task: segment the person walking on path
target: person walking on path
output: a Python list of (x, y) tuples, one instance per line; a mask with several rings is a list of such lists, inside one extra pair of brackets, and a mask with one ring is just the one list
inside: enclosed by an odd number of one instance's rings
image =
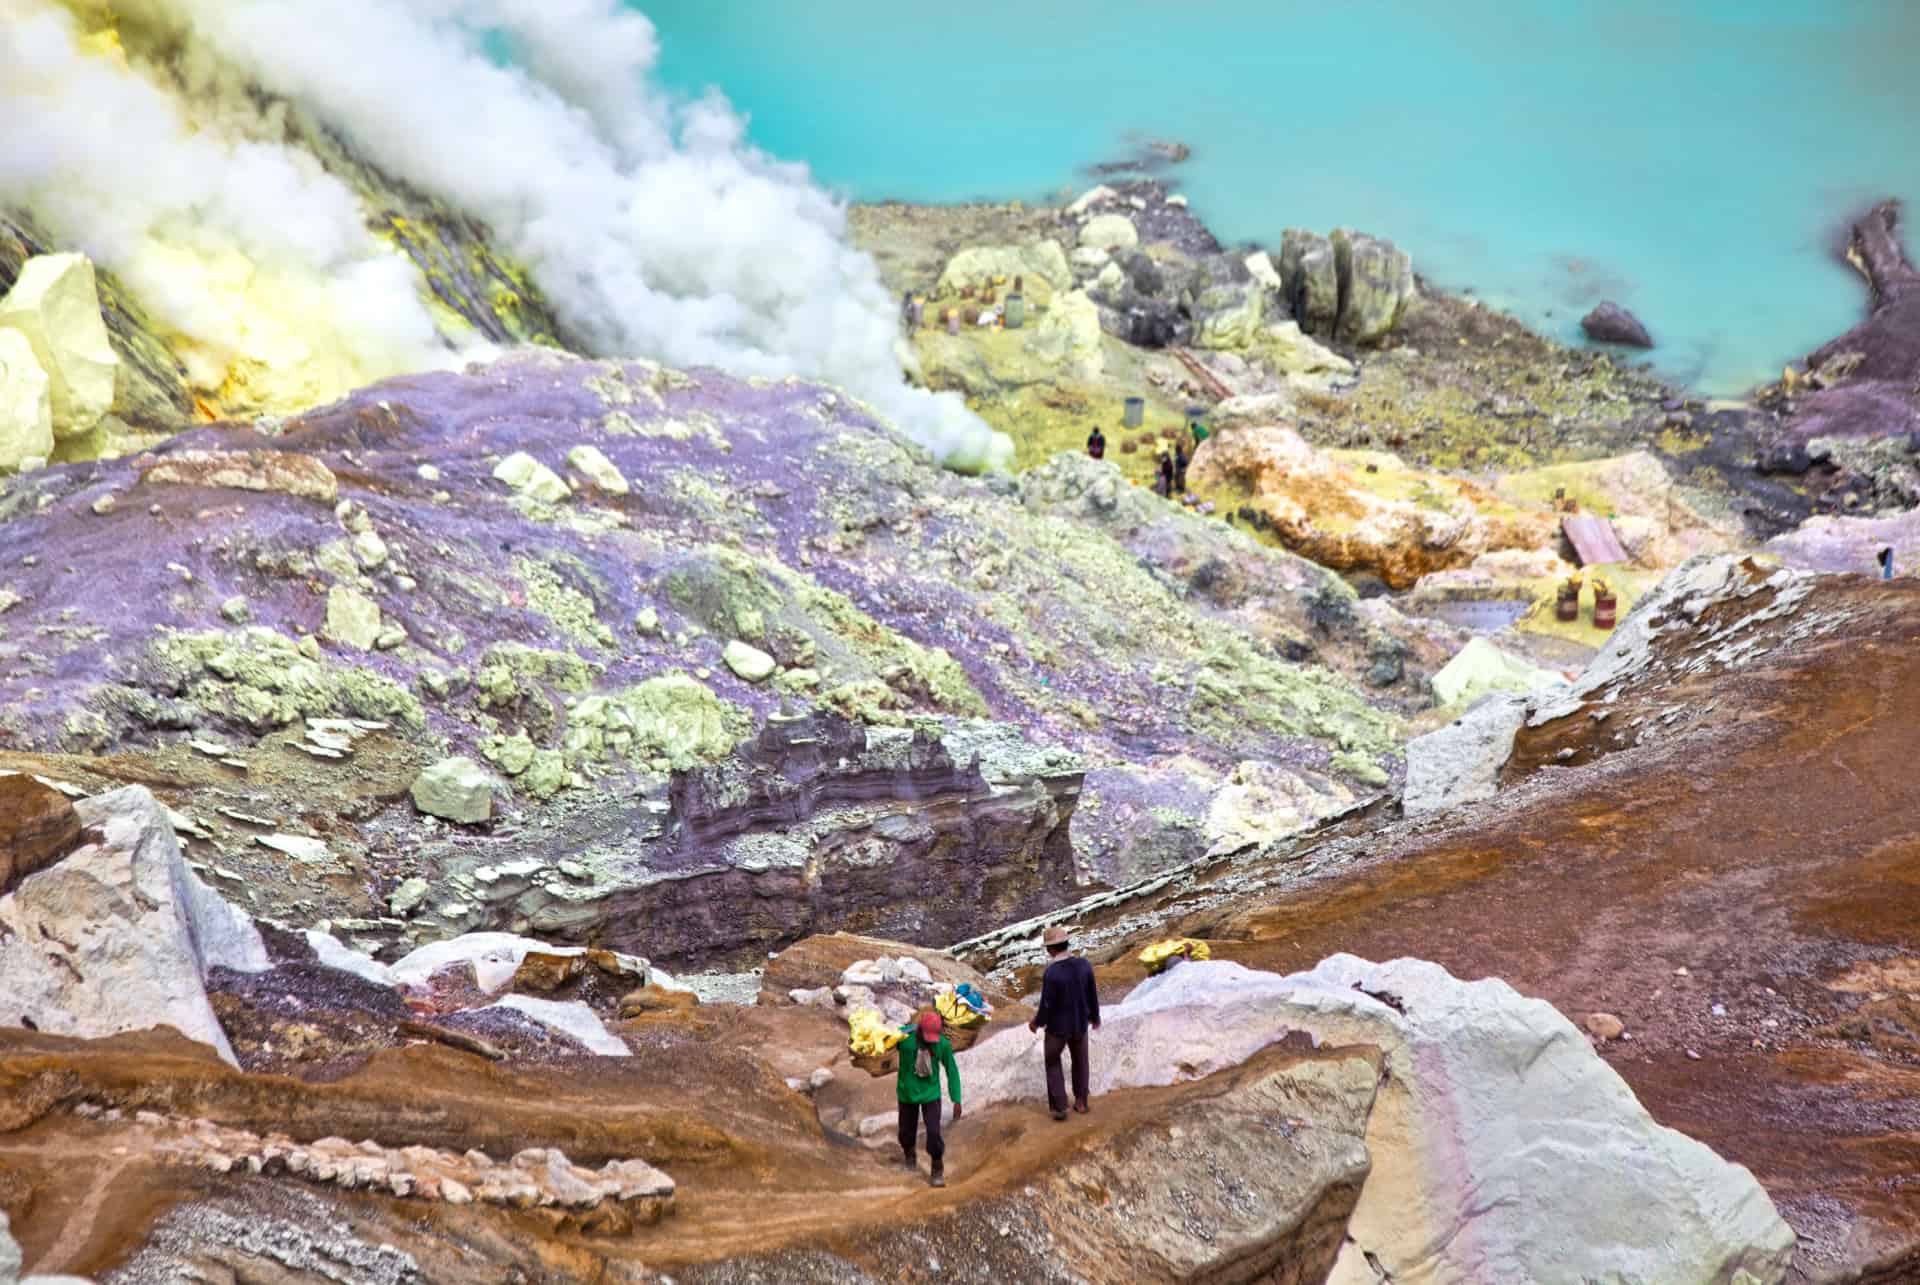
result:
[(1063, 1052), (1071, 1053), (1074, 1112), (1089, 1113), (1090, 1077), (1087, 1032), (1099, 1029), (1101, 1019), (1093, 966), (1084, 958), (1068, 954), (1069, 940), (1066, 929), (1056, 926), (1047, 929), (1042, 940), (1051, 961), (1043, 975), (1041, 1001), (1036, 1015), (1029, 1023), (1029, 1030), (1046, 1029), (1044, 1048), (1049, 1107), (1056, 1122), (1067, 1119), (1068, 1099), (1061, 1061)]
[(925, 1127), (927, 1152), (931, 1161), (930, 1187), (944, 1188), (944, 1142), (941, 1130), (941, 1073), (943, 1069), (956, 1122), (962, 1117), (961, 1084), (951, 1043), (942, 1033), (944, 1020), (936, 1013), (921, 1013), (911, 1035), (896, 1047), (900, 1059), (897, 1077), (898, 1137), (906, 1167), (916, 1167), (916, 1144), (922, 1121)]
[(1881, 570), (1881, 579), (1890, 581), (1893, 577), (1893, 569), (1894, 549), (1889, 546), (1881, 549), (1877, 556), (1877, 561)]

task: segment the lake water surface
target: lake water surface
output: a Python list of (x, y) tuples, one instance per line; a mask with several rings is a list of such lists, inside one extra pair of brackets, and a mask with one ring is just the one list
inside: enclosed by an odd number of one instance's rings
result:
[(1349, 225), (1396, 239), (1423, 273), (1446, 287), (1468, 288), (1564, 340), (1578, 339), (1577, 318), (1602, 296), (1634, 308), (1661, 342), (1652, 357), (1665, 372), (1713, 392), (1739, 392), (1854, 323), (1865, 296), (1828, 248), (1846, 213), (1881, 195), (1920, 200), (1920, 4), (1910, 0), (1269, 0), (1152, 4), (1137, 0), (975, 0), (961, 5), (867, 0), (642, 0), (662, 35), (662, 76), (679, 91), (719, 87), (750, 119), (751, 139), (853, 200), (1038, 199), (1090, 185), (1083, 168), (1146, 137), (1187, 142), (1195, 156), (1170, 174), (1222, 239), (1276, 245), (1283, 227)]

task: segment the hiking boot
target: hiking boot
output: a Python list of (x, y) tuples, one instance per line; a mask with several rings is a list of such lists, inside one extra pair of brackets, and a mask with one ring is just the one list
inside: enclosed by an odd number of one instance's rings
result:
[(1068, 1116), (1066, 1110), (1054, 1109), (1051, 1113), (1053, 1119), (1058, 1122), (1063, 1122), (1067, 1120)]
[(915, 1152), (911, 1151), (903, 1151), (902, 1157), (900, 1163), (905, 1167), (909, 1169), (917, 1168), (917, 1156)]
[(1074, 1104), (1073, 1111), (1082, 1114), (1088, 1114), (1090, 1111), (1090, 1105), (1085, 1101), (1079, 1101)]
[(932, 1169), (929, 1179), (929, 1186), (933, 1188), (943, 1188), (947, 1185), (944, 1176), (943, 1167), (937, 1165)]

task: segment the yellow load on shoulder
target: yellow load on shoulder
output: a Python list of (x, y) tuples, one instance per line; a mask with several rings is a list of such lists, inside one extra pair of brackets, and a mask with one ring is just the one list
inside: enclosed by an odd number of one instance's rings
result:
[(1152, 944), (1141, 951), (1137, 958), (1150, 974), (1159, 974), (1177, 960), (1210, 960), (1210, 949), (1202, 940), (1181, 938), (1165, 940)]
[(984, 1023), (986, 1018), (961, 1000), (951, 991), (942, 991), (935, 996), (934, 1007), (949, 1028), (967, 1028)]
[(905, 1034), (889, 1024), (883, 1014), (875, 1009), (863, 1008), (854, 1010), (849, 1018), (850, 1032), (848, 1046), (850, 1051), (857, 1056), (881, 1057), (890, 1052), (905, 1038)]

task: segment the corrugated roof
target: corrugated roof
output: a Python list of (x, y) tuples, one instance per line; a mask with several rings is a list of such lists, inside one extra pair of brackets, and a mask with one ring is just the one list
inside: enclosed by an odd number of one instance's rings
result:
[(1587, 515), (1567, 515), (1562, 520), (1563, 531), (1574, 548), (1580, 566), (1628, 562), (1630, 558), (1608, 519)]

